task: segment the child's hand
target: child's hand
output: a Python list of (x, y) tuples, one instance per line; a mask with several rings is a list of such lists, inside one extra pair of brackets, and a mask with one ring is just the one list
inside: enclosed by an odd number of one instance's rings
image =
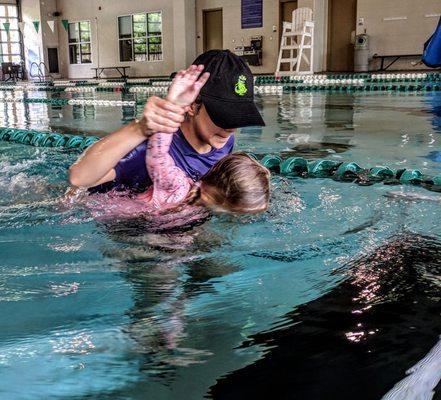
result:
[(178, 72), (173, 80), (166, 98), (169, 101), (177, 105), (186, 107), (191, 105), (196, 99), (201, 89), (207, 81), (210, 74), (206, 71), (198, 80), (198, 77), (205, 67), (202, 65), (191, 65), (188, 69)]

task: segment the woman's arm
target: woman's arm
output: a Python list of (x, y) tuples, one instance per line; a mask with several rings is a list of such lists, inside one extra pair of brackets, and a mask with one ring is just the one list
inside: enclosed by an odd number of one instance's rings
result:
[(110, 181), (115, 178), (114, 166), (127, 154), (150, 136), (153, 131), (160, 131), (169, 134), (176, 132), (184, 118), (185, 108), (180, 106), (175, 105), (168, 101), (157, 97), (151, 97), (146, 104), (144, 109), (143, 116), (139, 122), (133, 122), (124, 126), (117, 131), (105, 137), (94, 144), (82, 154), (78, 160), (70, 167), (69, 174), (69, 180), (71, 185), (79, 187), (89, 187), (106, 182)]
[(69, 168), (69, 180), (71, 185), (78, 187), (89, 187), (112, 180), (115, 175), (114, 167), (125, 155), (142, 142), (146, 140), (146, 136), (138, 123), (133, 122), (124, 126), (117, 131), (107, 136), (95, 143), (85, 151), (75, 163)]

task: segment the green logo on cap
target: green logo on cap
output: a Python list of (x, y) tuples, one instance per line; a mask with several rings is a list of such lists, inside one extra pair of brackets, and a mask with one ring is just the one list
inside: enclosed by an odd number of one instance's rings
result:
[(248, 90), (245, 83), (246, 81), (246, 76), (244, 75), (240, 75), (236, 84), (235, 85), (235, 93), (239, 95), (240, 96), (244, 96), (247, 92)]

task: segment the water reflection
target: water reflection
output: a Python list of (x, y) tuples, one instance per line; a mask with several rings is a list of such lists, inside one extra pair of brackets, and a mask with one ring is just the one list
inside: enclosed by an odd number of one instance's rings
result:
[[(351, 142), (354, 135), (353, 130), (354, 108), (355, 96), (350, 94), (340, 95), (325, 93), (291, 93), (281, 96), (273, 96), (264, 102), (264, 110), (269, 108), (276, 99), (278, 106), (273, 109), (277, 111), (275, 123), (280, 129), (272, 133), (275, 139), (286, 143), (290, 149), (283, 149), (281, 153), (285, 158), (296, 155), (311, 158), (327, 157), (333, 154), (345, 152), (352, 146)], [(272, 125), (272, 118), (267, 111), (265, 115), (268, 125)]]
[(241, 265), (218, 255), (217, 249), (226, 244), (228, 239), (211, 230), (206, 226), (200, 226), (173, 232), (159, 233), (140, 232), (136, 235), (126, 235), (127, 228), (106, 224), (105, 231), (118, 246), (104, 251), (106, 255), (120, 260), (121, 274), (133, 287), (133, 307), (127, 311), (130, 321), (123, 331), (137, 344), (134, 350), (142, 359), (140, 363), (140, 370), (147, 375), (159, 378), (163, 381), (170, 381), (175, 377), (177, 367), (187, 366), (203, 362), (211, 354), (207, 349), (182, 346), (188, 335), (186, 304), (195, 297), (207, 294), (215, 295), (216, 291), (214, 284), (215, 279), (239, 271)]
[[(320, 399), (326, 391), (326, 399), (378, 399), (404, 377), (406, 370), (423, 358), (437, 342), (441, 323), (439, 298), (440, 286), (438, 278), (441, 271), (441, 243), (437, 238), (417, 235), (409, 233), (392, 238), (382, 246), (356, 259), (343, 268), (349, 270), (347, 279), (321, 298), (297, 307), (281, 319), (285, 322), (276, 329), (254, 335), (240, 347), (256, 346), (266, 348), (264, 357), (251, 365), (231, 373), (218, 381), (210, 390), (210, 397), (217, 399), (269, 398), (275, 395), (280, 398)], [(427, 392), (431, 388), (415, 386), (412, 393)]]

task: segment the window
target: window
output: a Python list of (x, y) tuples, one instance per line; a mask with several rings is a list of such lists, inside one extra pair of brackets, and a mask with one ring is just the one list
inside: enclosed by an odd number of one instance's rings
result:
[(119, 47), (120, 61), (153, 61), (162, 60), (162, 12), (154, 12), (152, 13), (142, 13), (118, 17)]
[[(20, 63), (22, 60), (21, 47), (21, 37), (18, 26), (18, 10), (16, 5), (0, 4), (0, 62), (7, 62)], [(9, 24), (9, 30), (5, 29), (5, 23)]]
[(69, 23), (68, 31), (69, 51), (70, 64), (76, 64), (91, 63), (91, 32), (90, 21), (80, 21), (82, 22)]

